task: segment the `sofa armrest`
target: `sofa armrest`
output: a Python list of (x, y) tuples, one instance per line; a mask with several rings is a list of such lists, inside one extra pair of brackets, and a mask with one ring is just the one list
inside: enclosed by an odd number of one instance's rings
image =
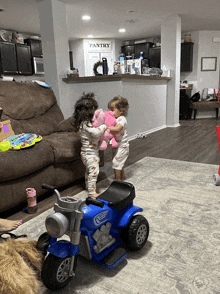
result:
[(69, 118), (62, 121), (58, 124), (58, 130), (56, 131), (61, 132), (76, 132), (78, 131), (75, 125), (75, 118), (73, 117), (69, 117)]

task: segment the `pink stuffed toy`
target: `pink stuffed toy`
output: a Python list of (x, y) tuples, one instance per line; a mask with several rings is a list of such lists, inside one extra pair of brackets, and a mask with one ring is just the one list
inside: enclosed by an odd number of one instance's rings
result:
[[(105, 117), (105, 124), (109, 127), (116, 126), (117, 124), (117, 123), (112, 111), (104, 111)], [(110, 139), (112, 139), (111, 144), (113, 148), (116, 148), (118, 145), (113, 135), (112, 134), (111, 132), (110, 134)]]
[[(116, 120), (113, 115), (113, 112), (109, 111), (104, 111), (101, 109), (95, 111), (92, 121), (93, 121), (92, 125), (94, 126), (92, 127), (98, 127), (103, 124), (105, 124), (108, 126), (115, 126), (116, 124)], [(116, 148), (117, 147), (117, 143), (114, 138), (109, 129), (104, 130), (106, 131), (99, 137), (95, 139), (98, 140), (100, 140), (100, 145), (99, 149), (101, 150), (105, 150), (106, 149), (108, 145), (110, 140), (112, 139), (112, 147)]]

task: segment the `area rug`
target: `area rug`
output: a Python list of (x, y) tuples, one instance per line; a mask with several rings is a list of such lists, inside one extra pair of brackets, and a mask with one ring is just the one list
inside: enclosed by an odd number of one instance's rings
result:
[[(220, 186), (215, 186), (212, 181), (212, 175), (218, 172), (218, 165), (212, 165), (146, 157), (125, 169), (128, 182), (134, 184), (136, 192), (134, 203), (144, 209), (143, 214), (149, 222), (150, 230), (148, 242), (142, 250), (130, 253), (115, 269), (107, 269), (80, 257), (77, 268), (76, 275), (66, 287), (57, 292), (63, 294), (147, 294), (220, 294)], [(29, 238), (37, 239), (39, 235), (45, 231), (44, 221), (47, 215), (52, 212), (52, 209), (27, 222), (16, 230), (15, 234), (26, 233)], [(100, 192), (106, 189), (111, 179), (106, 179), (99, 183)], [(47, 294), (52, 293), (41, 284), (39, 294)], [(77, 196), (86, 197), (85, 192), (81, 192)]]

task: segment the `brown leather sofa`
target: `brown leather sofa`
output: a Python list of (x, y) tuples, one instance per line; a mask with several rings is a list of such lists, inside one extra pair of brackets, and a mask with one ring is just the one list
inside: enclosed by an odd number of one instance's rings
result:
[(11, 150), (4, 152), (0, 152), (0, 213), (15, 207), (26, 201), (26, 188), (35, 188), (38, 197), (47, 191), (42, 189), (42, 184), (45, 183), (53, 186), (60, 187), (67, 185), (84, 176), (84, 167), (80, 157), (80, 150), (81, 146), (80, 139), (75, 127), (73, 117), (65, 120), (54, 94), (51, 88), (46, 88), (41, 86), (36, 83), (27, 83), (0, 81), (0, 106), (4, 110), (0, 121), (10, 120), (12, 128), (15, 134), (28, 133), (32, 133), (43, 136), (42, 140), (31, 147), (18, 150)]

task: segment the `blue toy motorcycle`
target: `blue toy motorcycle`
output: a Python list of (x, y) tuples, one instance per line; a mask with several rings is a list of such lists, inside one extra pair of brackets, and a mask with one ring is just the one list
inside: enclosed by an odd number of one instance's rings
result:
[[(142, 248), (147, 241), (149, 233), (149, 226), (148, 222), (144, 216), (135, 214), (144, 210), (132, 204), (135, 197), (135, 188), (131, 183), (113, 181), (109, 188), (95, 199), (90, 197), (83, 199), (78, 199), (72, 196), (61, 197), (58, 191), (53, 187), (43, 184), (43, 188), (54, 191), (57, 196), (57, 202), (54, 206), (55, 212), (47, 217), (45, 223), (47, 232), (41, 235), (38, 240), (38, 248), (47, 256), (44, 262), (41, 275), (43, 283), (51, 290), (58, 290), (64, 287), (68, 284), (75, 274), (78, 254), (103, 266), (109, 268), (113, 268), (125, 258), (128, 250), (137, 250)], [(70, 241), (62, 240), (56, 240), (65, 234), (69, 236)]]

